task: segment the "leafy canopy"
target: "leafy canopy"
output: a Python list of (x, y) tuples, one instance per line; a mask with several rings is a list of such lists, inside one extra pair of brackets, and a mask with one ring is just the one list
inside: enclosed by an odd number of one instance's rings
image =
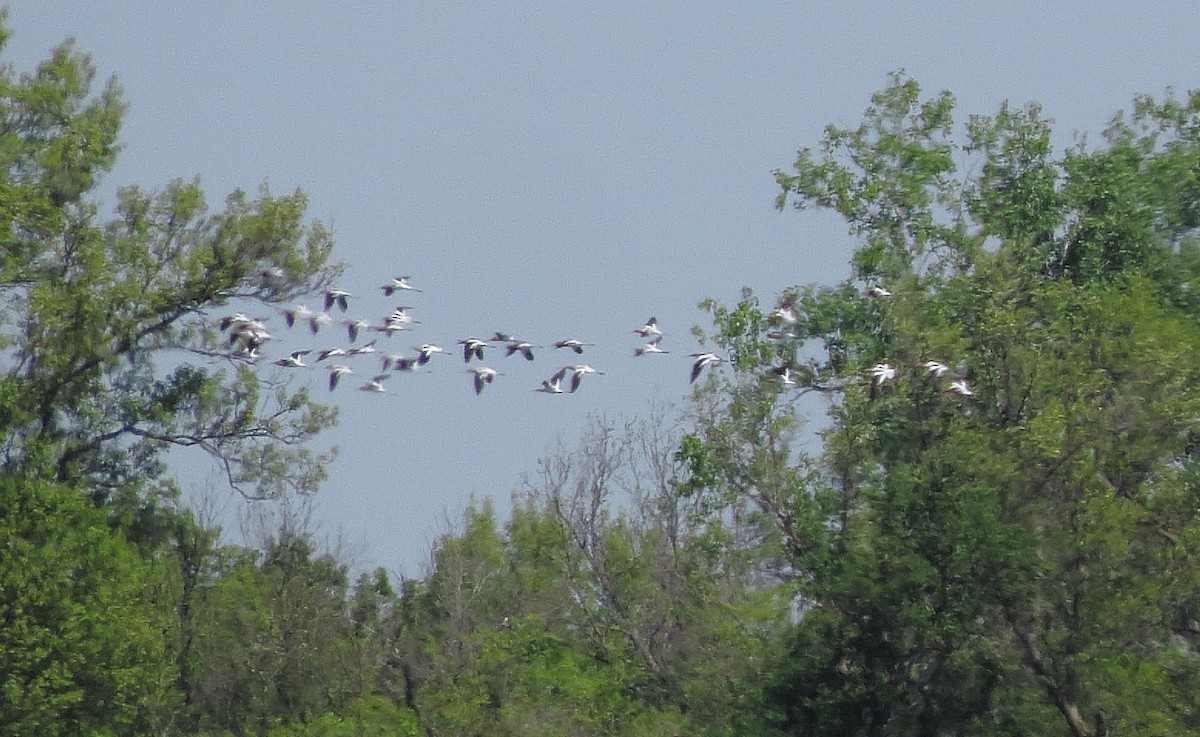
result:
[[(1200, 403), (1196, 299), (1200, 153), (1200, 94), (1136, 99), (1132, 115), (1114, 118), (1098, 147), (1079, 142), (1058, 156), (1051, 147), (1051, 124), (1034, 104), (955, 124), (952, 94), (923, 99), (917, 82), (898, 73), (873, 99), (860, 126), (827, 128), (819, 148), (800, 150), (793, 171), (778, 171), (779, 207), (833, 209), (857, 239), (852, 278), (837, 286), (790, 288), (767, 310), (749, 290), (735, 307), (705, 302), (715, 321), (710, 339), (731, 353), (735, 373), (700, 390), (697, 429), (680, 447), (691, 472), (690, 491), (719, 503), (748, 498), (767, 514), (785, 539), (801, 611), (792, 651), (774, 686), (790, 730), (842, 734), (1034, 734), (1181, 733), (1196, 727), (1197, 641), (1197, 438)], [(825, 407), (819, 452), (796, 443), (804, 415)], [(931, 359), (946, 364), (941, 377), (925, 368)], [(953, 380), (964, 380), (969, 396), (950, 390)]]
[(210, 212), (198, 181), (176, 180), (155, 193), (128, 186), (118, 192), (115, 219), (103, 221), (89, 195), (114, 162), (124, 105), (119, 88), (112, 82), (93, 95), (94, 65), (66, 42), (32, 73), (17, 76), (7, 66), (0, 74), (0, 216), (0, 428), (5, 441), (0, 466), (5, 474), (52, 479), (83, 488), (100, 502), (137, 494), (164, 479), (164, 452), (173, 447), (198, 447), (216, 459), (232, 486), (249, 496), (274, 497), (288, 490), (312, 492), (322, 476), (321, 460), (303, 444), (335, 418), (333, 410), (315, 405), (306, 394), (256, 372), (249, 356), (237, 352), (216, 329), (216, 310), (270, 305), (319, 288), (338, 270), (329, 263), (333, 240), (320, 223), (304, 223), (305, 195), (273, 196), (265, 187), (255, 198), (235, 191), (220, 211)]

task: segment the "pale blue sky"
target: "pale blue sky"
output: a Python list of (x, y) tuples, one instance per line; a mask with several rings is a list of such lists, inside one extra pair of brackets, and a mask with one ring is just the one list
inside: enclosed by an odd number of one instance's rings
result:
[[(333, 227), (347, 272), (342, 286), (359, 296), (350, 313), (378, 320), (395, 305), (376, 289), (389, 276), (408, 273), (426, 292), (407, 299), (423, 324), (417, 333), (381, 340), (397, 351), (427, 340), (451, 347), (456, 339), (503, 330), (543, 343), (574, 335), (600, 344), (587, 360), (607, 372), (572, 396), (546, 397), (531, 391), (569, 357), (544, 351), (533, 364), (491, 356), (488, 363), (508, 373), (476, 398), (460, 358), (435, 363), (424, 375), (394, 377), (385, 397), (338, 389), (343, 423), (326, 440), (343, 448), (316, 506), (322, 534), (343, 533), (360, 564), (418, 573), (430, 542), (473, 494), (504, 500), (558, 434), (573, 440), (588, 413), (645, 414), (651, 401), (679, 404), (686, 394), (691, 325), (705, 322), (695, 303), (708, 295), (732, 301), (745, 284), (769, 298), (791, 284), (837, 281), (847, 273), (850, 242), (841, 224), (826, 215), (774, 212), (773, 168), (789, 166), (798, 147), (816, 145), (825, 123), (854, 124), (889, 72), (903, 67), (930, 93), (949, 88), (959, 98), (959, 116), (994, 112), (1001, 100), (1040, 102), (1066, 144), (1074, 131), (1097, 131), (1137, 93), (1200, 87), (1200, 6), (1193, 2), (1121, 3), (758, 3), (661, 2), (553, 3), (252, 2), (29, 1), (10, 6), (12, 39), (4, 60), (24, 71), (68, 35), (93, 56), (103, 78), (115, 73), (131, 105), (123, 132), (124, 152), (102, 191), (131, 182), (150, 188), (199, 174), (215, 208), (233, 188), (308, 191), (312, 215)], [(634, 360), (632, 327), (657, 314), (672, 355)], [(322, 348), (345, 340), (333, 331), (312, 342), (290, 335), (288, 345)], [(191, 469), (185, 482), (203, 486), (204, 476)], [(322, 372), (297, 379), (323, 383)]]

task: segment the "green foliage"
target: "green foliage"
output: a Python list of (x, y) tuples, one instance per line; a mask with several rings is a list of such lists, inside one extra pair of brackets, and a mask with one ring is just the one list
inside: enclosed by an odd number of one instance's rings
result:
[(130, 734), (148, 730), (172, 701), (170, 664), (163, 635), (165, 619), (150, 599), (160, 570), (140, 557), (134, 547), (109, 531), (103, 515), (72, 490), (49, 484), (0, 478), (0, 593), (0, 735)]
[(195, 612), (194, 638), (190, 651), (188, 700), (200, 726), (214, 726), (236, 731), (251, 726), (261, 727), (286, 717), (305, 717), (341, 707), (358, 692), (353, 664), (352, 624), (344, 614), (347, 589), (345, 568), (329, 557), (315, 555), (307, 538), (284, 531), (259, 555), (235, 549), (222, 550), (219, 575), (193, 604)]
[[(312, 404), (307, 395), (264, 383), (216, 331), (209, 310), (232, 304), (277, 302), (320, 287), (337, 271), (327, 263), (333, 243), (320, 224), (304, 225), (304, 194), (275, 197), (265, 187), (256, 199), (234, 192), (221, 212), (209, 214), (199, 182), (176, 181), (154, 194), (130, 186), (120, 191), (116, 221), (98, 223), (95, 205), (86, 199), (97, 178), (112, 165), (123, 106), (118, 88), (111, 84), (96, 98), (89, 91), (95, 68), (68, 44), (58, 48), (36, 73), (15, 79), (7, 69), (0, 77), (0, 156), (6, 175), (0, 186), (0, 232), (6, 233), (0, 269), (0, 301), (8, 365), (0, 374), (0, 429), (6, 437), (3, 472), (84, 486), (99, 502), (163, 475), (162, 451), (173, 446), (198, 447), (217, 459), (232, 485), (247, 494), (271, 498), (289, 490), (311, 492), (322, 477), (322, 460), (303, 448), (304, 442), (335, 419), (332, 410)], [(229, 370), (188, 363), (197, 358), (223, 358)]]
[(945, 184), (955, 170), (954, 149), (951, 139), (953, 96), (945, 92), (931, 100), (922, 102), (916, 81), (896, 73), (887, 88), (873, 95), (863, 123), (853, 130), (828, 125), (819, 156), (809, 148), (800, 150), (793, 174), (777, 170), (776, 177), (783, 190), (776, 203), (782, 209), (790, 200), (799, 209), (814, 206), (833, 209), (846, 219), (853, 234), (863, 237), (864, 244), (854, 255), (856, 275), (864, 279), (894, 279), (910, 270), (915, 259), (950, 242), (962, 247), (961, 234), (938, 223), (934, 211), (950, 204)]
[[(558, 449), (540, 462), (538, 476), (516, 500), (510, 521), (501, 527), (488, 504), (468, 511), (460, 532), (444, 536), (435, 548), (433, 570), (402, 597), (399, 647), (409, 701), (431, 734), (692, 734), (727, 735), (767, 732), (762, 682), (771, 661), (771, 641), (786, 619), (787, 600), (774, 585), (754, 586), (760, 539), (740, 539), (722, 519), (704, 514), (675, 485), (670, 436), (648, 426), (616, 428), (597, 420), (587, 428), (578, 450)], [(620, 490), (638, 489), (631, 499)]]
[(423, 733), (414, 715), (389, 699), (372, 696), (354, 700), (344, 713), (328, 712), (306, 723), (287, 722), (274, 726), (265, 732), (265, 737), (417, 737)]
[[(884, 278), (892, 297), (868, 297), (850, 282), (836, 288), (795, 288), (781, 295), (777, 312), (747, 317), (758, 301), (748, 292), (735, 310), (711, 302), (715, 342), (738, 357), (732, 382), (712, 382), (696, 397), (705, 408), (678, 456), (692, 471), (680, 487), (717, 505), (748, 499), (772, 521), (785, 541), (802, 601), (789, 658), (772, 685), (787, 728), (797, 733), (900, 734), (1182, 733), (1195, 726), (1196, 645), (1193, 595), (1179, 593), (1197, 574), (1192, 474), (1198, 408), (1194, 297), (1199, 97), (1136, 100), (1133, 120), (1115, 119), (1098, 150), (1080, 144), (1056, 159), (1050, 148), (1050, 125), (1034, 106), (969, 119), (964, 144), (956, 144), (948, 93), (922, 102), (915, 82), (899, 75), (873, 101), (860, 128), (828, 128), (820, 154), (802, 150), (793, 173), (778, 173), (783, 203), (835, 209), (860, 239), (853, 274), (868, 285)], [(785, 430), (798, 425), (797, 399), (771, 376), (786, 366), (803, 393), (820, 391), (829, 401), (822, 453), (804, 454)], [(899, 370), (895, 379), (880, 384), (866, 370), (885, 361)], [(949, 365), (947, 377), (933, 377), (920, 364), (933, 358)], [(971, 397), (946, 392), (956, 375), (969, 381)]]
[[(217, 659), (200, 660), (211, 633), (196, 612), (211, 600), (203, 587), (214, 583), (215, 534), (173, 506), (179, 489), (167, 471), (166, 454), (175, 447), (200, 448), (222, 468), (231, 486), (249, 497), (276, 498), (293, 491), (312, 492), (323, 476), (323, 457), (306, 448), (306, 442), (336, 419), (333, 410), (314, 404), (306, 393), (258, 377), (249, 355), (235, 351), (215, 326), (213, 311), (272, 303), (316, 290), (334, 275), (331, 235), (318, 223), (305, 224), (305, 195), (274, 196), (264, 187), (256, 198), (236, 191), (219, 212), (209, 213), (199, 182), (174, 181), (160, 191), (120, 190), (114, 219), (102, 222), (89, 196), (115, 159), (124, 103), (115, 82), (93, 95), (94, 66), (67, 42), (32, 73), (17, 75), (8, 65), (0, 69), (0, 317), (0, 496), (0, 538), (6, 547), (0, 558), (0, 661), (0, 729), (13, 734), (160, 734), (176, 729)], [(302, 681), (325, 662), (292, 652), (286, 675)], [(345, 583), (327, 595), (339, 620)], [(284, 684), (283, 695), (304, 691), (298, 684)]]

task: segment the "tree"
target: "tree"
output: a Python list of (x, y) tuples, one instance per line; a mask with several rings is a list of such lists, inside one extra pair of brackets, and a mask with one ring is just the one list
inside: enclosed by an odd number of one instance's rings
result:
[(147, 489), (164, 474), (163, 452), (170, 447), (197, 447), (219, 462), (231, 485), (250, 496), (271, 497), (288, 490), (311, 492), (321, 478), (321, 461), (303, 443), (333, 421), (333, 412), (253, 370), (253, 349), (219, 331), (212, 309), (258, 303), (271, 304), (317, 288), (336, 271), (327, 264), (333, 242), (320, 224), (304, 225), (304, 194), (274, 197), (265, 188), (256, 199), (237, 191), (227, 199), (224, 211), (209, 215), (199, 183), (176, 180), (157, 194), (130, 187), (120, 190), (115, 221), (97, 222), (97, 205), (85, 198), (113, 162), (123, 105), (118, 87), (111, 82), (98, 97), (90, 96), (94, 66), (67, 43), (33, 73), (15, 79), (7, 68), (0, 78), (0, 163), (6, 175), (0, 189), (0, 232), (4, 240), (0, 271), (7, 367), (0, 375), (0, 428), (5, 438), (1, 470), (15, 476), (48, 478), (83, 488), (101, 504)]
[[(1182, 733), (1197, 728), (1197, 531), (1195, 437), (1198, 427), (1195, 298), (1200, 127), (1200, 96), (1136, 99), (1132, 118), (1116, 117), (1096, 149), (1081, 142), (1058, 158), (1052, 155), (1051, 127), (1035, 105), (972, 118), (957, 131), (949, 92), (922, 101), (916, 81), (896, 74), (856, 128), (827, 127), (820, 151), (801, 150), (793, 172), (778, 172), (780, 204), (836, 210), (857, 238), (852, 279), (833, 288), (791, 288), (766, 312), (750, 292), (733, 308), (710, 301), (714, 342), (732, 354), (733, 378), (700, 391), (708, 409), (681, 447), (693, 493), (716, 500), (751, 499), (783, 534), (800, 596), (792, 652), (774, 689), (790, 730), (842, 734), (1037, 734)], [(806, 454), (793, 442), (807, 399), (825, 396), (828, 416), (821, 453)]]
[(502, 526), (489, 505), (469, 509), (461, 530), (444, 536), (435, 547), (431, 571), (422, 581), (410, 583), (393, 611), (406, 696), (429, 734), (666, 734), (687, 732), (708, 735), (765, 734), (763, 677), (769, 670), (773, 640), (785, 621), (788, 603), (771, 574), (757, 562), (762, 550), (756, 534), (730, 532), (719, 519), (709, 519), (677, 492), (671, 434), (655, 423), (615, 426), (597, 418), (589, 423), (577, 448), (555, 447), (538, 465), (538, 471), (515, 499), (511, 518)]
[[(0, 561), (2, 645), (0, 676), (0, 720), (17, 734), (156, 733), (171, 724), (181, 694), (192, 689), (196, 587), (212, 555), (213, 539), (172, 503), (179, 490), (165, 459), (174, 448), (200, 448), (218, 464), (232, 488), (252, 499), (315, 491), (327, 457), (313, 452), (306, 442), (336, 419), (335, 413), (254, 366), (264, 335), (237, 327), (222, 331), (217, 310), (250, 312), (319, 289), (339, 271), (331, 262), (332, 237), (319, 223), (305, 223), (305, 195), (273, 196), (265, 186), (255, 198), (235, 191), (219, 212), (209, 212), (199, 182), (175, 180), (156, 193), (129, 186), (118, 192), (115, 219), (103, 220), (92, 197), (99, 178), (113, 166), (124, 103), (115, 82), (93, 95), (94, 66), (67, 42), (30, 74), (0, 68), (0, 433), (0, 493), (6, 498), (0, 520), (5, 549)], [(168, 678), (161, 667), (174, 661), (178, 668)], [(0, 15), (0, 51), (8, 36)], [(165, 562), (178, 563), (178, 578), (166, 569)]]
[(171, 690), (172, 673), (165, 636), (167, 614), (154, 608), (152, 600), (162, 571), (140, 557), (136, 548), (108, 531), (103, 514), (73, 490), (42, 482), (22, 482), (0, 477), (0, 632), (0, 735), (146, 734), (163, 723), (163, 716), (177, 701)]
[(284, 526), (261, 552), (232, 548), (223, 549), (221, 571), (210, 583), (208, 593), (199, 601), (190, 663), (190, 690), (187, 695), (193, 719), (201, 727), (235, 731), (265, 731), (271, 724), (304, 721), (344, 708), (357, 691), (352, 622), (346, 615), (347, 588), (346, 569), (329, 555), (315, 555), (311, 541), (302, 533)]
[(605, 661), (630, 672), (628, 686), (644, 702), (688, 716), (690, 730), (715, 735), (765, 731), (760, 683), (776, 633), (786, 614), (788, 593), (774, 572), (778, 538), (754, 511), (738, 508), (727, 514), (715, 513), (682, 494), (678, 484), (679, 469), (672, 451), (678, 436), (656, 416), (649, 421), (613, 426), (601, 417), (591, 420), (574, 452), (560, 447), (539, 462), (539, 472), (529, 486), (526, 506), (514, 515), (510, 528), (515, 536), (534, 514), (551, 524), (561, 542), (553, 547), (571, 608), (571, 619), (587, 647)]

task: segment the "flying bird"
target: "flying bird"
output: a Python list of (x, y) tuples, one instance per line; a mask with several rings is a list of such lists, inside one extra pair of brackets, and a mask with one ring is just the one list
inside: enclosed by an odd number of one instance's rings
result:
[(514, 339), (509, 342), (506, 347), (506, 356), (511, 356), (515, 353), (521, 353), (528, 362), (534, 360), (534, 356), (532, 350), (535, 346), (528, 342)]
[(385, 371), (391, 370), (392, 366), (396, 363), (403, 360), (407, 360), (403, 354), (381, 354), (382, 370)]
[(634, 333), (644, 338), (655, 336), (661, 337), (664, 333), (658, 328), (656, 317), (651, 316), (643, 326), (634, 329)]
[(348, 356), (349, 354), (347, 350), (339, 347), (334, 347), (320, 350), (316, 361), (318, 363), (332, 357), (344, 356)]
[(712, 366), (722, 362), (724, 359), (720, 356), (711, 352), (699, 352), (690, 354), (695, 360), (692, 367), (689, 383), (694, 383), (706, 366)]
[(542, 381), (540, 386), (533, 391), (550, 394), (562, 394), (563, 390), (561, 387), (561, 376), (556, 373), (551, 379)]
[(884, 362), (875, 365), (870, 370), (872, 381), (870, 394), (870, 398), (874, 399), (887, 383), (894, 380), (897, 375), (897, 369), (889, 363)]
[(865, 296), (882, 299), (889, 298), (893, 296), (892, 292), (883, 285), (876, 283), (868, 287), (864, 292)]
[(359, 332), (371, 328), (371, 323), (364, 319), (349, 319), (342, 322), (347, 329), (350, 342), (352, 343), (357, 340)]
[(352, 346), (347, 349), (345, 354), (348, 356), (362, 355), (376, 352), (375, 346), (378, 340), (374, 339), (372, 341), (358, 346)]
[(384, 295), (390, 297), (397, 291), (409, 291), (420, 292), (423, 291), (410, 285), (410, 276), (400, 276), (394, 278), (388, 283), (381, 286)]
[(383, 324), (379, 326), (372, 326), (374, 330), (385, 333), (390, 336), (393, 332), (408, 330), (414, 325), (420, 324), (420, 321), (414, 319), (409, 312), (410, 307), (404, 306), (398, 307), (388, 316)]
[(231, 315), (224, 316), (220, 321), (219, 326), (221, 332), (225, 332), (232, 327), (236, 328), (250, 324), (253, 320), (243, 313), (238, 312)]
[(403, 323), (413, 323), (414, 321), (410, 313), (411, 307), (401, 305), (395, 308), (386, 320)]
[(293, 327), (296, 321), (306, 321), (316, 313), (311, 309), (304, 305), (297, 305), (291, 308), (284, 309), (283, 312), (286, 324), (289, 328)]
[(314, 334), (318, 333), (321, 326), (332, 322), (332, 317), (326, 313), (321, 312), (310, 315), (307, 319), (310, 327), (310, 331)]
[(230, 346), (238, 345), (237, 354), (253, 360), (258, 358), (260, 349), (272, 337), (261, 318), (248, 318), (240, 313), (222, 319), (222, 330), (229, 330), (229, 337), (228, 341)]
[(488, 342), (472, 337), (457, 341), (457, 343), (463, 346), (464, 363), (469, 363), (473, 356), (479, 360), (483, 360), (483, 349), (488, 346)]
[(227, 328), (223, 326), (222, 330), (228, 329), (230, 333), (230, 345), (248, 337), (253, 337), (263, 343), (272, 337), (261, 318), (247, 319), (249, 318), (233, 319)]
[(376, 375), (358, 388), (362, 391), (377, 393), (381, 393), (385, 392), (383, 381), (390, 378), (391, 374), (385, 373)]
[(664, 350), (659, 347), (661, 340), (661, 335), (652, 341), (643, 345), (639, 346), (634, 349), (634, 356), (642, 356), (648, 354), (667, 354), (669, 351)]
[(403, 371), (415, 371), (418, 365), (418, 357), (407, 357), (400, 354), (388, 354), (383, 357), (383, 370), (386, 371), (390, 369), (398, 372)]
[(273, 362), (276, 365), (288, 368), (302, 368), (309, 366), (301, 359), (312, 352), (311, 350), (300, 350), (291, 353), (287, 358), (279, 359)]
[(889, 363), (884, 362), (876, 364), (869, 370), (875, 382), (881, 384), (896, 378), (897, 374), (897, 369)]
[(344, 313), (348, 308), (348, 298), (352, 296), (349, 292), (340, 289), (332, 288), (324, 291), (325, 299), (324, 303), (326, 312), (330, 310), (336, 303)]
[(965, 397), (974, 395), (973, 391), (970, 387), (966, 379), (962, 378), (958, 378), (949, 383), (946, 389), (947, 392), (957, 394)]
[(575, 339), (567, 339), (557, 341), (553, 344), (556, 349), (563, 348), (567, 348), (573, 351), (577, 354), (582, 354), (584, 347), (593, 347), (594, 343), (588, 343)]
[(580, 385), (583, 376), (587, 374), (596, 374), (603, 375), (604, 373), (587, 364), (571, 364), (565, 366), (553, 375), (551, 381), (559, 384), (565, 378), (567, 374), (571, 375), (571, 380), (569, 391), (572, 393), (576, 392)]
[(395, 332), (411, 330), (411, 324), (415, 323), (420, 324), (416, 321), (412, 321), (405, 323), (388, 320), (382, 324), (378, 325), (374, 325), (370, 328), (375, 331), (384, 333), (390, 337)]
[(945, 375), (951, 369), (948, 365), (942, 362), (934, 360), (928, 360), (921, 363), (921, 367), (926, 371), (930, 378), (938, 379)]
[(474, 390), (477, 395), (481, 394), (485, 385), (492, 383), (495, 377), (501, 373), (494, 369), (484, 366), (478, 366), (467, 369), (467, 372), (474, 374)]
[(334, 364), (329, 369), (329, 390), (333, 391), (337, 386), (341, 376), (355, 373), (349, 366), (342, 364)]
[(432, 356), (441, 353), (445, 353), (444, 349), (434, 344), (423, 344), (415, 348), (418, 352), (418, 356), (416, 360), (418, 365), (423, 366), (431, 360)]
[(254, 361), (260, 357), (260, 350), (264, 343), (252, 335), (243, 337), (243, 341), (234, 354)]

